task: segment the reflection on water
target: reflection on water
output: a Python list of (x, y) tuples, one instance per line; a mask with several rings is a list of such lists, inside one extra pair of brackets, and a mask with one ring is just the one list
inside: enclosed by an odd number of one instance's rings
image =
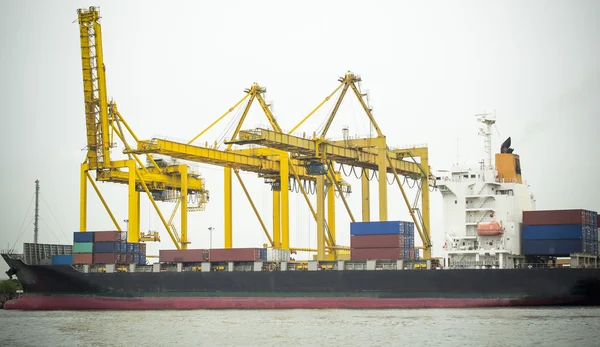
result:
[(434, 309), (412, 310), (333, 310), (203, 311), (120, 311), (36, 312), (0, 311), (0, 346), (179, 346), (291, 346), (345, 346), (409, 346), (413, 347), (440, 346), (600, 346), (600, 308), (579, 308), (519, 309)]

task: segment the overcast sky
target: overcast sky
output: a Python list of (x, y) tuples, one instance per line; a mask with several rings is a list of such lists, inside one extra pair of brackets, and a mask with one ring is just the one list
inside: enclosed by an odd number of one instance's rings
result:
[[(599, 1), (466, 1), (413, 2), (305, 1), (296, 6), (277, 1), (167, 2), (104, 1), (86, 2), (1, 2), (0, 7), (0, 111), (4, 122), (1, 128), (3, 197), (0, 201), (0, 245), (1, 249), (33, 241), (33, 210), (34, 180), (41, 180), (40, 243), (70, 243), (79, 225), (79, 165), (85, 157), (85, 126), (77, 7), (101, 6), (108, 94), (141, 139), (157, 136), (189, 140), (239, 100), (254, 81), (264, 85), (278, 121), (284, 129), (290, 129), (338, 85), (337, 78), (349, 70), (361, 76), (376, 118), (392, 146), (428, 143), (432, 169), (446, 169), (458, 162), (476, 167), (483, 154), (483, 138), (477, 135), (476, 113), (496, 110), (498, 122), (493, 144), (494, 153), (509, 135), (516, 153), (520, 154), (524, 178), (532, 185), (539, 209), (579, 208), (600, 210), (600, 189), (597, 182), (600, 154)], [(214, 226), (213, 247), (223, 247), (223, 169), (197, 164), (212, 195), (206, 211), (190, 215), (191, 248), (209, 247), (208, 226)], [(267, 241), (239, 185), (234, 181), (234, 246), (258, 246)], [(315, 225), (300, 194), (291, 194), (291, 244), (296, 247), (315, 246)], [(341, 127), (348, 126), (352, 135), (368, 135), (368, 122), (357, 102), (348, 97), (329, 133), (333, 137), (342, 137)], [(264, 219), (271, 229), (271, 202), (269, 186), (251, 174), (242, 175)], [(141, 230), (159, 230), (164, 241), (148, 246), (148, 254), (158, 254), (158, 248), (175, 248), (154, 213), (150, 214), (148, 200), (142, 198)], [(126, 186), (105, 183), (100, 186), (119, 222), (127, 218)], [(443, 235), (441, 194), (432, 193), (431, 217), (435, 253), (440, 253)], [(96, 197), (90, 193), (88, 229), (95, 230), (115, 229)], [(396, 186), (389, 189), (389, 219), (410, 218)], [(340, 200), (338, 204), (338, 243), (349, 245), (349, 219)], [(328, 104), (298, 131), (311, 132), (320, 126), (333, 104)], [(356, 217), (360, 216), (360, 180), (348, 178), (355, 192), (350, 199)], [(256, 104), (244, 128), (268, 124)], [(200, 140), (213, 142), (226, 130), (233, 114)], [(121, 144), (113, 150), (113, 158), (123, 158)], [(162, 204), (164, 214), (169, 214), (173, 204)], [(371, 216), (378, 217), (375, 205)]]

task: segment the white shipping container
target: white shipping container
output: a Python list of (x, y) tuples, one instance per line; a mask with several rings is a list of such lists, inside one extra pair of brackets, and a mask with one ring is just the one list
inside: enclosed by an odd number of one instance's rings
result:
[(268, 248), (267, 251), (267, 261), (270, 262), (280, 262), (285, 261), (285, 262), (289, 261), (291, 256), (291, 252), (288, 250), (284, 250)]

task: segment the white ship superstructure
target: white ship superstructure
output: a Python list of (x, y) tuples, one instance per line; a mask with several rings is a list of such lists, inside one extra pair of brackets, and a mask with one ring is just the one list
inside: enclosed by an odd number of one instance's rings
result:
[(495, 122), (495, 116), (491, 114), (476, 115), (481, 124), (480, 133), (485, 139), (485, 159), (481, 161), (478, 169), (467, 169), (456, 166), (450, 170), (440, 172), (437, 176), (437, 185), (443, 197), (443, 222), (445, 235), (444, 256), (444, 268), (511, 268), (523, 261), (521, 241), (522, 225), (522, 211), (535, 209), (535, 200), (526, 182), (522, 181), (519, 156), (512, 153), (509, 137), (502, 145), (500, 153), (496, 154), (494, 164), (492, 164), (491, 143), (492, 134), (491, 129)]

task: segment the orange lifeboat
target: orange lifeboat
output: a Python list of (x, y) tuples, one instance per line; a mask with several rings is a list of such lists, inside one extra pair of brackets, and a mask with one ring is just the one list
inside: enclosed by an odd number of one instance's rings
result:
[(495, 221), (491, 221), (493, 222), (486, 223), (482, 223), (478, 224), (477, 229), (477, 235), (480, 236), (497, 236), (503, 234), (504, 230), (502, 226), (497, 222)]

